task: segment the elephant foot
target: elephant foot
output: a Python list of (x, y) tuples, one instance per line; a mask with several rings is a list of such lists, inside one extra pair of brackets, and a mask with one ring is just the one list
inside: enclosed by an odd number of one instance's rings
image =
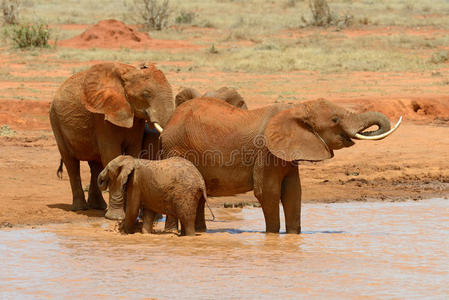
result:
[(301, 232), (301, 227), (302, 226), (294, 224), (296, 225), (286, 225), (286, 233), (289, 234), (300, 234)]
[(172, 227), (168, 228), (164, 228), (164, 231), (162, 232), (167, 233), (173, 233), (177, 234), (179, 233), (178, 228)]
[(207, 227), (205, 226), (195, 226), (195, 231), (198, 232), (205, 232), (207, 231)]
[(87, 210), (88, 208), (86, 201), (83, 199), (81, 200), (73, 200), (72, 207), (72, 209), (70, 210), (74, 211)]
[(105, 218), (112, 220), (122, 220), (125, 218), (125, 214), (123, 209), (108, 209), (105, 215)]
[(103, 198), (95, 197), (89, 197), (87, 203), (89, 209), (104, 210), (107, 208), (107, 205)]
[(175, 217), (168, 215), (167, 214), (164, 230), (164, 232), (169, 233), (178, 233), (178, 219)]

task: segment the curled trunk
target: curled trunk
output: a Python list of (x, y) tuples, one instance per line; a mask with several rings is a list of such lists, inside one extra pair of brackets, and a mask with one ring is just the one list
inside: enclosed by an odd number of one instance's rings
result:
[[(384, 114), (377, 112), (367, 112), (357, 115), (357, 126), (354, 126), (351, 132), (351, 137), (355, 137), (356, 134), (359, 134), (363, 136), (376, 136), (381, 135), (389, 131), (391, 127), (390, 125), (390, 121)], [(363, 131), (372, 126), (377, 126), (378, 129), (371, 131)]]

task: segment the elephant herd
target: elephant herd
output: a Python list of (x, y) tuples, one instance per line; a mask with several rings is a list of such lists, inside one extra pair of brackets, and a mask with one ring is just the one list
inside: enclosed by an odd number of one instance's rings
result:
[[(178, 230), (178, 218), (181, 223), (181, 234), (192, 235), (200, 231), (206, 231), (204, 209), (207, 196), (226, 196), (253, 191), (263, 210), (267, 232), (277, 233), (280, 229), (279, 202), (283, 205), (287, 233), (301, 233), (301, 187), (297, 161), (320, 161), (333, 157), (333, 151), (354, 145), (353, 139), (375, 140), (385, 138), (397, 128), (399, 123), (391, 130), (388, 117), (376, 112), (354, 113), (323, 99), (299, 103), (295, 105), (277, 104), (250, 110), (243, 99), (234, 89), (224, 88), (203, 94), (191, 88), (183, 89), (174, 99), (171, 87), (163, 73), (150, 63), (137, 67), (115, 62), (97, 64), (84, 71), (75, 74), (65, 81), (58, 90), (50, 107), (50, 121), (62, 159), (69, 176), (73, 199), (72, 210), (107, 209), (105, 218), (123, 220), (123, 232), (134, 233), (139, 212), (142, 208), (144, 232), (151, 232), (156, 212), (167, 214), (165, 230)], [(80, 161), (88, 161), (91, 174), (87, 202), (82, 188), (80, 174)], [(109, 205), (104, 201), (101, 190), (109, 189)], [(374, 124), (378, 128), (373, 131), (365, 131)]]

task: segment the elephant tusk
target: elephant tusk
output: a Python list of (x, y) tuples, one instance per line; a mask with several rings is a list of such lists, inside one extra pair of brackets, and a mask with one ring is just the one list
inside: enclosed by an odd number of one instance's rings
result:
[(358, 133), (355, 134), (355, 138), (361, 140), (380, 140), (390, 135), (391, 134), (398, 128), (402, 121), (402, 116), (401, 116), (398, 121), (396, 125), (391, 129), (389, 131), (379, 135), (373, 136), (366, 136), (362, 134)]
[(159, 133), (162, 133), (163, 131), (163, 129), (161, 125), (155, 122), (154, 125), (154, 126)]

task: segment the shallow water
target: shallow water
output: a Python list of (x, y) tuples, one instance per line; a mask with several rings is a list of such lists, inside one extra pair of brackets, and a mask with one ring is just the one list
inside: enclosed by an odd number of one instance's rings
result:
[(125, 236), (112, 231), (114, 224), (105, 220), (97, 220), (87, 224), (66, 224), (24, 229), (0, 230), (0, 294), (1, 298), (92, 297), (151, 297), (167, 299), (286, 298), (359, 298), (363, 297), (386, 298), (434, 298), (447, 299), (449, 292), (449, 200), (435, 199), (416, 202), (380, 203), (303, 204), (303, 235), (265, 234), (263, 217), (261, 208), (235, 209), (215, 209), (218, 222), (208, 222), (209, 232), (196, 237), (179, 237), (172, 234), (143, 235), (139, 234)]

